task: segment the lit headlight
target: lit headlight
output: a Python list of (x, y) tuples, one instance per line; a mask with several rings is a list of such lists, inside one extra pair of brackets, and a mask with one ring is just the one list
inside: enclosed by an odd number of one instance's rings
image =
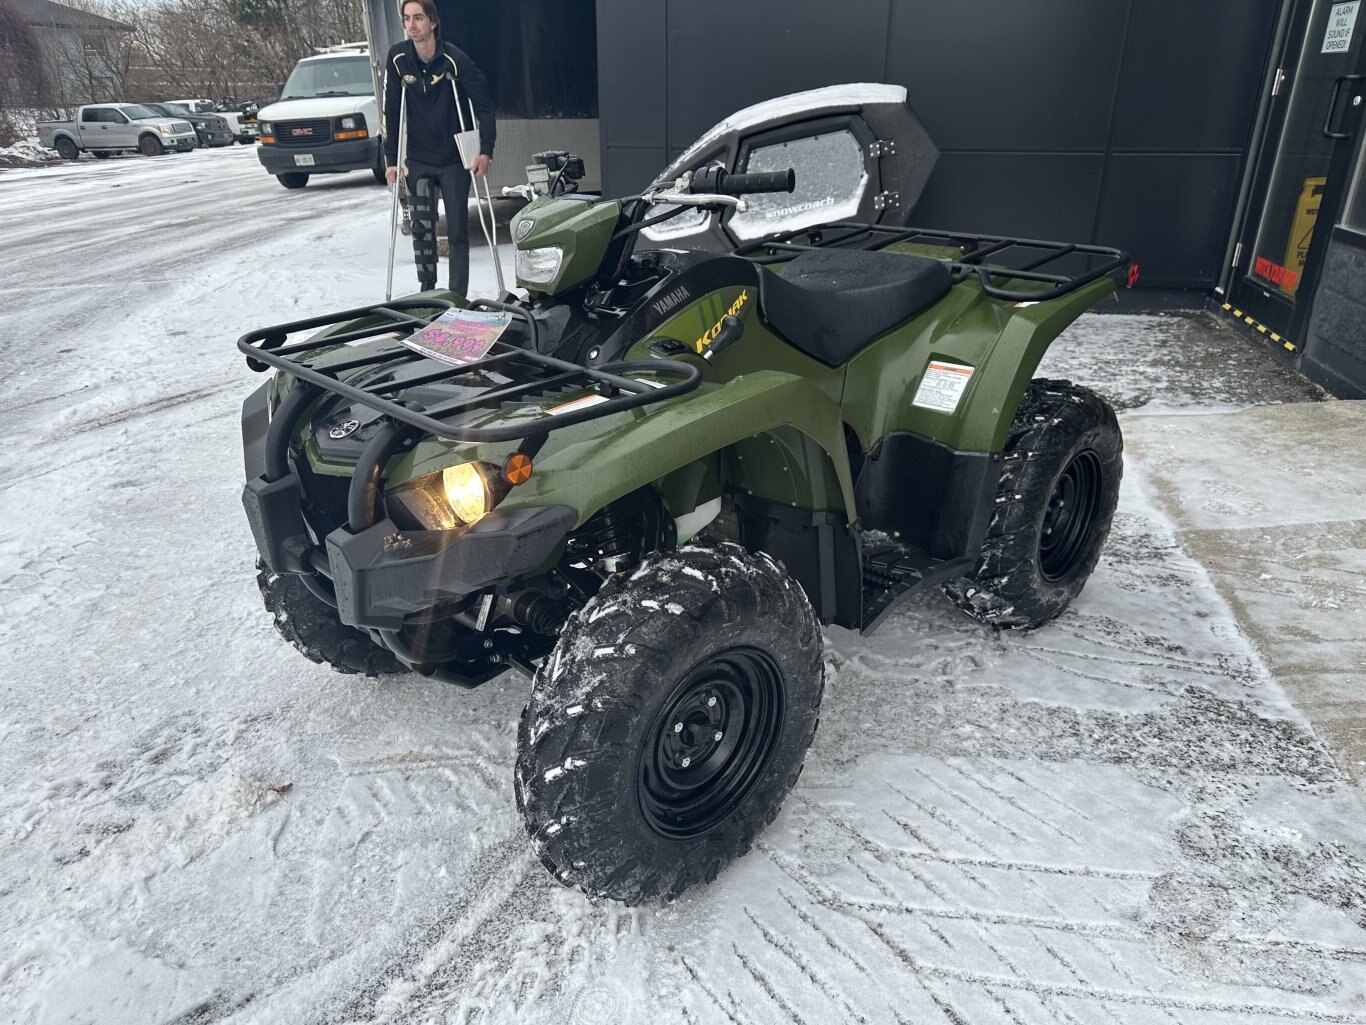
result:
[(344, 117), (340, 119), (340, 128), (343, 130), (353, 130), (359, 127), (356, 117)]
[(543, 284), (552, 281), (559, 273), (563, 258), (563, 249), (558, 245), (524, 250), (518, 249), (515, 254), (515, 267), (516, 275), (520, 280), (529, 284)]
[(448, 529), (473, 525), (496, 506), (508, 493), (510, 485), (497, 466), (482, 461), (456, 465), (416, 479), (387, 492), (388, 512), (398, 525), (410, 529)]

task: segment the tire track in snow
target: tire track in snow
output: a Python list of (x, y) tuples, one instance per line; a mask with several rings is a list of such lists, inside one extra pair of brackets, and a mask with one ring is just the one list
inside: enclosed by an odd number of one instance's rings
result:
[(1262, 1015), (1270, 1018), (1352, 1025), (1364, 1025), (1366, 1018), (1352, 1014), (1275, 1004), (1175, 996), (1094, 986), (1074, 986), (1045, 983), (1029, 979), (998, 976), (985, 972), (958, 968), (922, 960), (891, 938), (880, 923), (866, 920), (863, 924), (875, 935), (916, 974), (941, 979), (968, 982), (978, 986), (997, 987), (1039, 995), (1063, 996), (1098, 1003), (1106, 1002), (1147, 1010), (1180, 1010), (1206, 1012), (1244, 1018), (1249, 1015)]
[(870, 1020), (851, 1004), (846, 994), (838, 989), (819, 972), (815, 964), (786, 937), (778, 934), (763, 923), (751, 907), (745, 906), (744, 913), (768, 944), (791, 962), (797, 970), (807, 977), (830, 1001), (842, 1007), (845, 1012), (845, 1020), (867, 1024)]

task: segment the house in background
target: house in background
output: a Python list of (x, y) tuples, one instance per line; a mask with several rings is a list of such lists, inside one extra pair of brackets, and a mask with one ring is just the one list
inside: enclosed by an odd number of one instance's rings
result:
[(67, 107), (88, 102), (123, 101), (133, 49), (133, 27), (125, 23), (47, 0), (9, 0), (11, 6), (28, 24), (44, 50), (50, 75), (49, 96), (40, 99), (48, 107)]

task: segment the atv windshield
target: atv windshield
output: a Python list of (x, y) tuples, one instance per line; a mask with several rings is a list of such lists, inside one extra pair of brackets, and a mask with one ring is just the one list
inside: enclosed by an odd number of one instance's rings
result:
[(340, 57), (324, 60), (306, 61), (299, 63), (291, 73), (281, 93), (281, 100), (329, 97), (373, 95), (374, 89), (369, 60), (364, 57)]
[(928, 178), (939, 152), (907, 104), (904, 87), (877, 83), (850, 83), (775, 98), (734, 113), (700, 137), (655, 180), (658, 187), (701, 167), (717, 164), (733, 174), (795, 170), (794, 192), (746, 195), (744, 211), (690, 211), (643, 230), (644, 237), (654, 242), (721, 251), (774, 234), (845, 220), (904, 225)]

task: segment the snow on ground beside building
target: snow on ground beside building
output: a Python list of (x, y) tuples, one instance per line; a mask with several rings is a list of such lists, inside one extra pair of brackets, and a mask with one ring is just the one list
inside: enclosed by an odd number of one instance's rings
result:
[[(592, 902), (553, 883), (531, 853), (511, 794), (517, 723), (528, 685), (511, 673), (469, 693), (413, 677), (357, 680), (309, 663), (276, 636), (254, 586), (252, 541), (241, 507), (240, 402), (259, 382), (232, 344), (247, 329), (382, 298), (388, 223), (387, 195), (361, 175), (317, 179), (299, 193), (279, 189), (245, 149), (0, 173), (0, 237), (11, 271), (0, 285), (0, 431), (0, 647), (0, 1021), (47, 1023), (635, 1022), (1196, 1023), (1366, 1022), (1366, 837), (1360, 796), (1245, 636), (1205, 569), (1180, 546), (1145, 465), (1131, 457), (1108, 554), (1080, 598), (1058, 622), (1030, 634), (993, 634), (930, 594), (906, 605), (872, 637), (826, 630), (827, 694), (804, 776), (755, 851), (706, 886), (661, 909)], [(1172, 318), (1087, 316), (1046, 365), (1112, 396), (1126, 426), (1151, 413), (1229, 409), (1298, 387), (1232, 345), (1204, 374), (1181, 373)], [(492, 278), (476, 246), (475, 291), (491, 294)], [(416, 283), (401, 247), (399, 291)]]

